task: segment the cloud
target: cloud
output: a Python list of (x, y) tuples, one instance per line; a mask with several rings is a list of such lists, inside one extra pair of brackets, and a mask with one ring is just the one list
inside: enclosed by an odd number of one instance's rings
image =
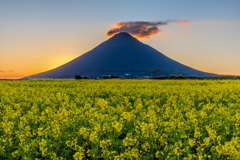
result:
[(126, 32), (138, 38), (150, 38), (150, 36), (156, 34), (160, 32), (163, 32), (158, 28), (163, 25), (167, 25), (170, 23), (176, 23), (181, 25), (181, 28), (184, 28), (188, 26), (191, 21), (187, 20), (168, 20), (166, 21), (157, 21), (153, 22), (145, 21), (129, 21), (125, 22), (121, 21), (114, 24), (114, 28), (110, 29), (106, 34), (108, 36), (112, 36), (120, 32)]
[(181, 28), (185, 28), (189, 26), (192, 21), (188, 20), (174, 20), (174, 22), (181, 25)]
[(5, 70), (0, 70), (0, 73), (4, 73), (11, 72), (15, 72), (13, 70), (3, 71)]

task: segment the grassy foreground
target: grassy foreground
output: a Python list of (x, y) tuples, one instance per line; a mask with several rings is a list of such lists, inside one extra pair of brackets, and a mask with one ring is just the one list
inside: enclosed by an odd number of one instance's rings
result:
[(123, 159), (218, 159), (240, 159), (240, 80), (234, 80), (145, 80), (28, 80), (26, 81), (0, 81), (0, 159)]

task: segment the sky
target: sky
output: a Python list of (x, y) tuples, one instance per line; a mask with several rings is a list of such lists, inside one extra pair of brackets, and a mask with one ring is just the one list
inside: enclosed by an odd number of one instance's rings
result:
[(98, 0), (37, 0), (0, 0), (0, 79), (8, 78), (15, 79), (46, 71), (57, 67), (87, 52), (109, 38), (106, 34), (118, 22), (140, 21), (153, 22), (162, 21), (187, 20), (191, 22), (186, 25), (182, 25), (175, 23), (171, 23), (158, 26), (159, 32), (147, 38), (139, 38), (140, 41), (151, 46), (167, 56), (181, 63), (201, 71), (219, 74), (230, 75), (240, 75), (240, 12), (239, 8), (240, 4), (240, 0), (203, 0), (199, 1), (185, 0), (153, 0), (149, 1), (143, 0), (123, 0), (119, 1), (105, 0), (102, 1)]

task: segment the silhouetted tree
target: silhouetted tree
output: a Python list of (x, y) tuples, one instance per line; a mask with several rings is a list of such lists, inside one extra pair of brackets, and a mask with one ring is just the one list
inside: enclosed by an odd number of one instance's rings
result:
[(105, 79), (111, 79), (120, 78), (117, 76), (113, 75), (110, 75), (106, 76), (102, 76), (104, 80)]
[(75, 79), (90, 79), (86, 76), (85, 76), (75, 75)]
[(75, 79), (81, 79), (83, 78), (79, 75), (75, 75)]
[(153, 69), (151, 72), (155, 75), (153, 76), (157, 76), (161, 70), (159, 69)]
[(173, 74), (171, 74), (169, 78), (172, 79), (176, 79), (177, 76)]
[(177, 79), (183, 79), (188, 78), (183, 74), (181, 74), (177, 76)]
[(153, 78), (151, 79), (168, 79), (168, 77), (164, 75), (162, 76), (151, 77)]

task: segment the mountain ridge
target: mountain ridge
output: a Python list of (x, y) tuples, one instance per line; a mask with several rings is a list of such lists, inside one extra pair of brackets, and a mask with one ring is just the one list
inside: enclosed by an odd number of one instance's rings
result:
[(141, 42), (137, 39), (133, 37), (129, 34), (124, 32), (119, 32), (121, 33), (116, 34), (107, 40), (103, 42), (91, 50), (80, 56), (72, 60), (71, 61), (51, 70), (23, 78), (23, 79), (40, 78), (74, 78), (75, 75), (82, 75), (90, 77), (90, 78), (101, 77), (104, 75), (114, 75), (122, 77), (129, 73), (129, 78), (136, 78), (144, 76), (152, 76), (152, 69), (160, 69), (159, 75), (164, 75), (168, 76), (171, 74), (179, 74), (199, 76), (216, 76), (216, 74), (208, 73), (197, 70), (182, 64), (170, 58), (148, 45)]

